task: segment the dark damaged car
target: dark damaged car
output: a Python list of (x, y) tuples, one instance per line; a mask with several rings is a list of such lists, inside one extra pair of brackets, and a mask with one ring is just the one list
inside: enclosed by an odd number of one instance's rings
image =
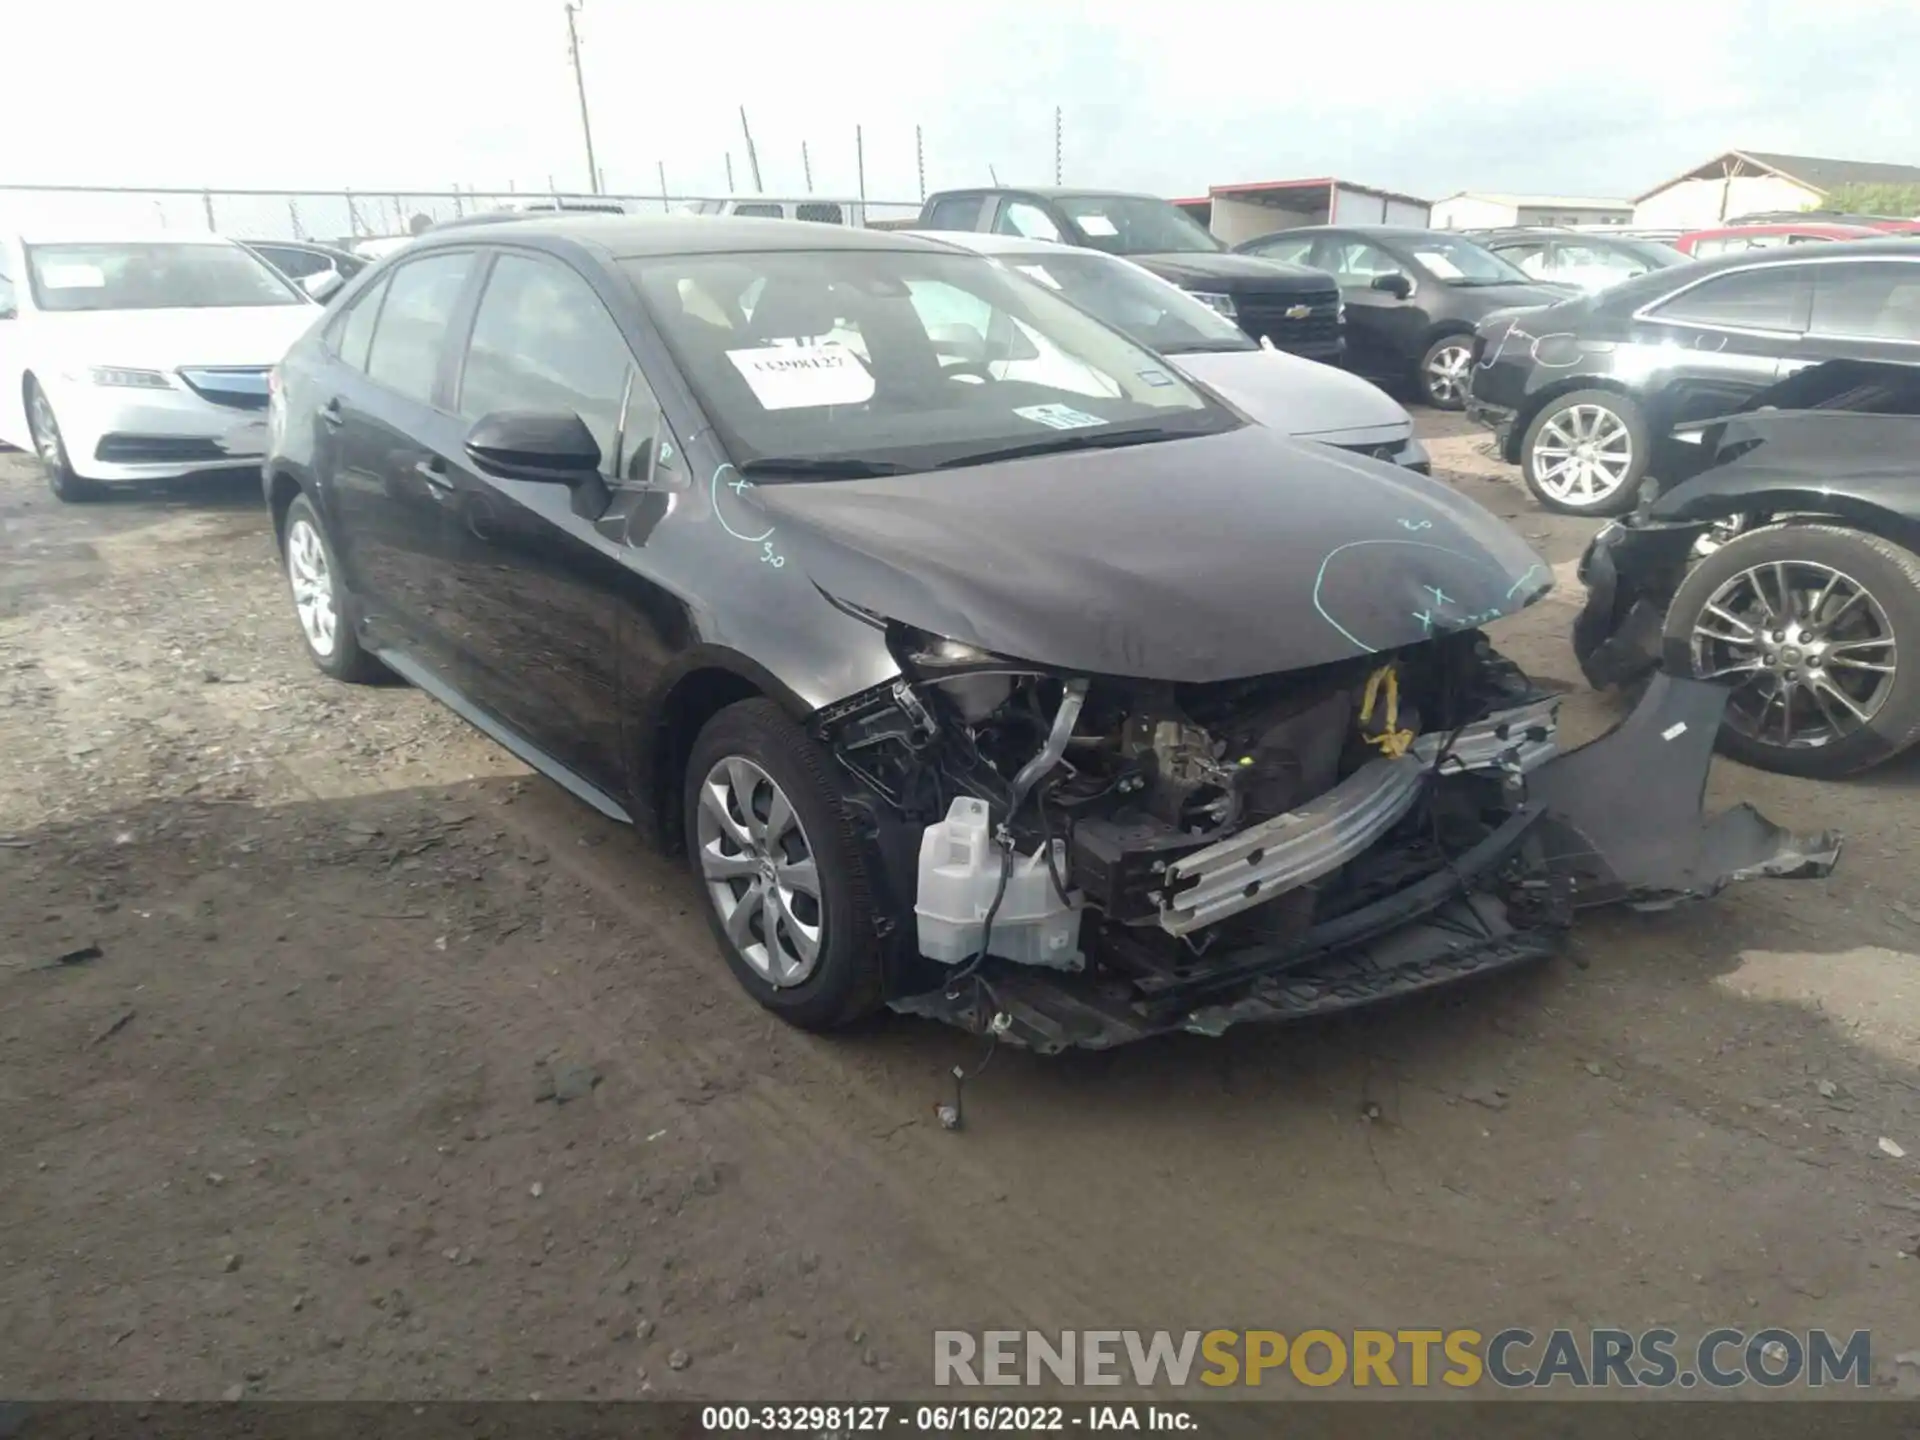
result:
[(1804, 371), (1754, 397), (1750, 410), (1681, 428), (1678, 447), (1696, 452), (1689, 476), (1598, 535), (1580, 564), (1588, 599), (1575, 627), (1575, 649), (1587, 678), (1597, 686), (1629, 684), (1657, 670), (1723, 684), (1730, 692), (1719, 745), (1731, 757), (1774, 772), (1833, 779), (1871, 767), (1920, 741), (1920, 679), (1911, 660), (1920, 644), (1920, 367), (1836, 360)]
[[(1045, 288), (977, 257), (912, 237), (762, 221), (542, 219), (428, 236), (359, 278), (275, 375), (266, 484), (301, 632), (317, 664), (342, 679), (394, 670), (588, 802), (685, 853), (724, 959), (756, 1000), (799, 1026), (831, 1028), (889, 1004), (1047, 1051), (1333, 1010), (1527, 962), (1552, 951), (1578, 905), (1617, 900), (1659, 906), (1748, 876), (1824, 874), (1836, 841), (1788, 836), (1745, 807), (1706, 821), (1698, 811), (1723, 690), (1684, 679), (1658, 683), (1619, 730), (1580, 751), (1557, 753), (1556, 703), (1492, 650), (1478, 627), (1537, 600), (1550, 574), (1508, 528), (1439, 482), (1268, 431)], [(953, 347), (953, 315), (971, 309), (982, 334)], [(985, 341), (1023, 336), (1017, 363)]]

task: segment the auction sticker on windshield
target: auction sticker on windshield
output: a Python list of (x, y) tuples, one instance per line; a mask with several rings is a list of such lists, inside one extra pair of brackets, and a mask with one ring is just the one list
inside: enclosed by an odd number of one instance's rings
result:
[(1084, 428), (1104, 425), (1109, 422), (1101, 418), (1062, 404), (1046, 404), (1016, 408), (1013, 413), (1022, 417), (1056, 429)]
[(876, 389), (873, 377), (852, 351), (838, 341), (771, 346), (728, 351), (728, 356), (752, 390), (757, 401), (767, 410), (862, 404), (872, 399)]
[(1083, 232), (1088, 235), (1106, 237), (1116, 236), (1118, 232), (1113, 220), (1102, 214), (1092, 213), (1079, 216), (1078, 223)]
[(46, 289), (93, 289), (104, 288), (106, 282), (104, 273), (97, 265), (50, 263), (41, 269), (38, 279)]

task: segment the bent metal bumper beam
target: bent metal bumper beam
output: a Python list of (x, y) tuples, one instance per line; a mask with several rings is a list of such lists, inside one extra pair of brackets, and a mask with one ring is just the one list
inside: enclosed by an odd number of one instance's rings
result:
[(1441, 754), (1438, 774), (1490, 768), (1524, 775), (1555, 756), (1558, 697), (1547, 697), (1494, 714), (1450, 737), (1439, 733), (1424, 734), (1400, 757), (1369, 762), (1339, 784), (1303, 806), (1239, 832), (1170, 866), (1168, 897), (1162, 905), (1158, 924), (1169, 933), (1182, 936), (1263, 903), (1333, 872), (1378, 842), (1413, 806)]

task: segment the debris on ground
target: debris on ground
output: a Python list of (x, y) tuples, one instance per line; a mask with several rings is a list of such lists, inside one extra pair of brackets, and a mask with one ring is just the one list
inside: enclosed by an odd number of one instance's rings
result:
[(1892, 1158), (1898, 1159), (1905, 1158), (1907, 1153), (1903, 1147), (1893, 1140), (1883, 1136), (1878, 1139), (1878, 1147), (1881, 1152)]

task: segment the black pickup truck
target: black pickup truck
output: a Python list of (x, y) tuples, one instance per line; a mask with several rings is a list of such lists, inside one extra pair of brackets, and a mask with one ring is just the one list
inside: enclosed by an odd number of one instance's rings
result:
[(1230, 253), (1217, 239), (1169, 201), (1149, 195), (1061, 188), (982, 188), (939, 192), (927, 198), (915, 229), (993, 232), (1061, 242), (1125, 257), (1177, 285), (1238, 324), (1249, 336), (1285, 351), (1329, 363), (1338, 361), (1344, 352), (1344, 312), (1334, 279), (1324, 271)]

